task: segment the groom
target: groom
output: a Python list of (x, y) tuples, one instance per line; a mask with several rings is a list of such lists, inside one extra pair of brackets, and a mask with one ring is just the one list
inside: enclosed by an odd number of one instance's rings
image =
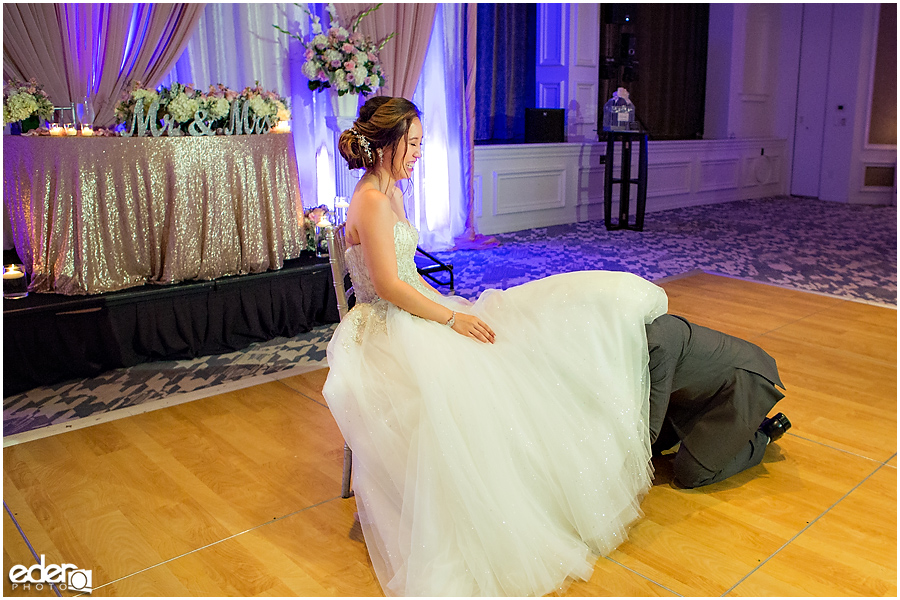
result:
[(765, 416), (784, 395), (775, 386), (783, 388), (774, 359), (754, 344), (720, 332), (690, 323), (681, 317), (665, 314), (646, 326), (648, 342), (651, 387), (649, 425), (653, 453), (658, 454), (682, 441), (674, 461), (675, 480), (683, 487), (693, 488), (715, 483), (761, 462), (767, 444), (780, 438), (792, 424), (781, 412), (769, 420)]

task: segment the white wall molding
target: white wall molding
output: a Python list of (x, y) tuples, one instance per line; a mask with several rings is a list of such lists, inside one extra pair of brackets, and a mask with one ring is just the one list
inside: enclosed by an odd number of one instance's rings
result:
[[(489, 234), (589, 220), (602, 220), (606, 143), (536, 144), (475, 146), (476, 215), (480, 233)], [(787, 193), (781, 157), (785, 154), (785, 140), (772, 138), (754, 139), (651, 141), (648, 146), (648, 167), (647, 214), (675, 208), (776, 195)], [(621, 147), (617, 142), (613, 168), (618, 176), (620, 168)], [(638, 144), (633, 144), (632, 176), (637, 177)], [(619, 188), (617, 184), (613, 189), (613, 213), (617, 215)], [(636, 186), (631, 187), (631, 210), (633, 216), (637, 192)], [(492, 182), (486, 189), (484, 180)]]

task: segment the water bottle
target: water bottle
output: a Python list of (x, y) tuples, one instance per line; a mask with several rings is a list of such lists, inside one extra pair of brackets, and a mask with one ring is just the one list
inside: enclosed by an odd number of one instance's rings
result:
[(620, 87), (613, 93), (613, 97), (604, 105), (603, 114), (603, 131), (626, 131), (631, 128), (631, 124), (635, 119), (635, 108), (633, 104), (629, 99), (629, 94), (625, 88)]

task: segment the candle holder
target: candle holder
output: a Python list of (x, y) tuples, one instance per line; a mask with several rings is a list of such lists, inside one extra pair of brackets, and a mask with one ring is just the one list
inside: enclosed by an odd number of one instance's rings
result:
[(74, 124), (65, 124), (64, 127), (64, 132), (66, 136), (76, 136), (78, 132)]
[(332, 227), (331, 223), (326, 220), (322, 220), (315, 225), (316, 255), (318, 257), (327, 257), (328, 255), (327, 230)]
[(23, 264), (14, 263), (3, 266), (3, 295), (4, 299), (20, 299), (28, 296), (28, 278)]
[(349, 205), (349, 199), (344, 196), (336, 196), (334, 202), (334, 212), (336, 223), (338, 224), (346, 222), (347, 212)]

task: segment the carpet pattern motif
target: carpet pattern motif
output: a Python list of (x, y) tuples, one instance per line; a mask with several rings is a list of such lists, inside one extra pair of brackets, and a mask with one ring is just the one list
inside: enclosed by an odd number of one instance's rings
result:
[(778, 197), (685, 208), (647, 214), (643, 233), (625, 230), (607, 231), (600, 220), (496, 235), (500, 246), (477, 252), (442, 252), (434, 255), (453, 264), (459, 296), (471, 297), (490, 287), (503, 289), (556, 273), (590, 269), (628, 271), (652, 281), (698, 269), (802, 290), (897, 306), (897, 214), (895, 206), (854, 206), (809, 199)]
[[(557, 273), (588, 269), (627, 271), (654, 280), (698, 269), (802, 290), (897, 306), (897, 207), (852, 206), (809, 199), (777, 197), (671, 210), (647, 214), (644, 231), (607, 231), (599, 220), (497, 235), (501, 245), (487, 250), (435, 253), (440, 259), (454, 264), (457, 294), (471, 298), (487, 288), (503, 289)], [(97, 377), (41, 387), (4, 399), (3, 435), (7, 436), (92, 415), (221, 385), (257, 375), (269, 375), (306, 364), (324, 364), (325, 350), (335, 325), (320, 327), (291, 339), (278, 338), (231, 353), (188, 360), (150, 363), (104, 373)]]

